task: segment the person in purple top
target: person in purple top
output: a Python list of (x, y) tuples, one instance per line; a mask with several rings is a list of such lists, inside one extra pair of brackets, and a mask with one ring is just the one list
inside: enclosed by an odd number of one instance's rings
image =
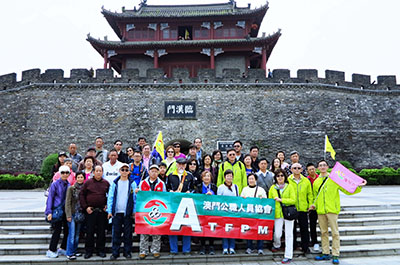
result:
[[(46, 256), (50, 258), (56, 258), (60, 255), (65, 255), (66, 253), (65, 249), (66, 249), (68, 234), (68, 227), (65, 214), (65, 203), (67, 188), (70, 186), (67, 180), (70, 174), (70, 168), (67, 166), (60, 166), (59, 171), (61, 178), (51, 184), (46, 204), (45, 214), (48, 222), (51, 222), (53, 231), (53, 233), (50, 241), (49, 248), (46, 253)], [(53, 217), (53, 210), (61, 206), (64, 212), (60, 220), (55, 220)], [(57, 250), (57, 246), (59, 241), (62, 227), (64, 231), (64, 234), (60, 249)]]

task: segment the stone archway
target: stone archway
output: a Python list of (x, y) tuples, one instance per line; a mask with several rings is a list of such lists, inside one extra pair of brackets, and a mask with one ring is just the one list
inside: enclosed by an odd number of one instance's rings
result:
[(180, 142), (181, 146), (181, 153), (182, 153), (186, 155), (188, 154), (189, 146), (193, 143), (185, 139), (174, 139), (165, 143), (165, 148), (166, 148), (170, 145), (171, 145), (175, 142)]

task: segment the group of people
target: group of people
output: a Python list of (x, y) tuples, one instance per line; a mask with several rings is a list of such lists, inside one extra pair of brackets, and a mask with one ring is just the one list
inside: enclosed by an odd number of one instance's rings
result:
[[(46, 256), (52, 258), (65, 254), (69, 260), (74, 260), (79, 254), (77, 250), (80, 234), (86, 234), (84, 259), (89, 259), (95, 253), (101, 257), (105, 257), (105, 231), (112, 231), (112, 252), (110, 259), (115, 260), (120, 256), (120, 252), (128, 259), (132, 257), (132, 229), (135, 218), (136, 192), (143, 191), (196, 193), (214, 195), (268, 198), (275, 200), (275, 224), (271, 251), (276, 252), (281, 250), (281, 239), (284, 227), (285, 241), (283, 264), (290, 263), (293, 257), (293, 250), (297, 248), (297, 226), (300, 230), (300, 249), (306, 255), (311, 245), (315, 251), (319, 251), (316, 228), (318, 219), (321, 233), (322, 254), (314, 258), (318, 260), (331, 260), (335, 264), (339, 263), (340, 242), (337, 219), (340, 209), (339, 191), (350, 194), (334, 182), (328, 178), (328, 162), (321, 160), (315, 165), (310, 163), (305, 167), (299, 163), (300, 156), (297, 151), (290, 152), (290, 164), (285, 161), (285, 152), (278, 151), (270, 163), (267, 159), (259, 156), (259, 147), (251, 146), (247, 155), (242, 152), (243, 143), (238, 140), (233, 143), (233, 148), (226, 151), (226, 161), (221, 150), (216, 150), (211, 154), (206, 154), (202, 147), (202, 138), (196, 138), (190, 146), (186, 155), (181, 152), (181, 143), (176, 142), (166, 147), (164, 159), (146, 143), (146, 137), (139, 137), (136, 146), (126, 148), (126, 154), (122, 150), (122, 140), (115, 140), (113, 149), (109, 151), (103, 148), (104, 143), (102, 137), (96, 137), (95, 146), (88, 148), (84, 158), (78, 154), (76, 144), (70, 143), (69, 153), (60, 152), (56, 163), (53, 168), (54, 176), (49, 190), (45, 214), (54, 229)], [(150, 253), (156, 258), (160, 258), (161, 236), (140, 234), (140, 243), (139, 258), (144, 260)], [(200, 241), (200, 255), (215, 254), (214, 239), (202, 237)], [(235, 239), (224, 239), (222, 241), (223, 255), (235, 254)], [(248, 239), (246, 254), (256, 253), (263, 255), (263, 240), (258, 240), (255, 249), (252, 241)], [(170, 255), (178, 255), (178, 236), (169, 235)], [(190, 254), (192, 241), (191, 236), (182, 236), (182, 251), (184, 255)], [(283, 209), (293, 204), (298, 211), (294, 219), (284, 217)], [(332, 256), (330, 251), (328, 226), (332, 234)], [(64, 235), (60, 248), (56, 249), (63, 227)], [(353, 194), (360, 192), (362, 186), (366, 185), (365, 180)], [(152, 239), (151, 247), (149, 241), (150, 235)], [(320, 172), (317, 176), (316, 169)]]

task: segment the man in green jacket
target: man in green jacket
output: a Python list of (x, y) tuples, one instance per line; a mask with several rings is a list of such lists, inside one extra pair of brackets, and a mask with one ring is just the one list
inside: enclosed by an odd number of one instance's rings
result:
[(304, 254), (307, 254), (309, 251), (309, 237), (308, 210), (313, 202), (313, 196), (311, 184), (310, 180), (301, 174), (303, 169), (301, 163), (293, 163), (291, 167), (293, 174), (289, 176), (288, 180), (290, 185), (294, 187), (296, 197), (296, 201), (295, 205), (298, 212), (298, 216), (294, 223), (293, 229), (293, 249), (295, 250), (297, 246), (297, 241), (296, 230), (297, 224), (300, 228), (301, 240), (301, 248)]
[(315, 257), (315, 260), (330, 260), (331, 258), (330, 254), (328, 226), (330, 227), (332, 236), (332, 264), (339, 264), (340, 246), (340, 239), (337, 220), (340, 212), (340, 201), (339, 190), (348, 195), (352, 195), (360, 192), (362, 187), (368, 183), (364, 180), (357, 188), (354, 193), (350, 193), (341, 187), (328, 177), (328, 164), (324, 159), (318, 162), (317, 166), (320, 171), (319, 178), (315, 180), (313, 187), (314, 187), (314, 196), (315, 200), (314, 204), (309, 209), (316, 209), (321, 233), (322, 255)]
[(247, 186), (247, 176), (245, 166), (242, 162), (237, 160), (236, 157), (236, 153), (234, 149), (229, 149), (227, 152), (228, 161), (223, 162), (220, 166), (219, 169), (218, 177), (217, 182), (217, 186), (219, 186), (224, 183), (224, 172), (229, 169), (233, 171), (234, 175), (234, 178), (233, 183), (237, 185), (239, 189), (239, 194), (241, 194), (242, 189)]

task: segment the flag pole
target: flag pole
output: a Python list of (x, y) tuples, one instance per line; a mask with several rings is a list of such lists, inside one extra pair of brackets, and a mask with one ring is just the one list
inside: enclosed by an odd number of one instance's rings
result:
[(326, 134), (325, 137), (324, 150), (324, 159), (326, 162), (326, 148), (327, 140), (326, 142), (327, 136)]

